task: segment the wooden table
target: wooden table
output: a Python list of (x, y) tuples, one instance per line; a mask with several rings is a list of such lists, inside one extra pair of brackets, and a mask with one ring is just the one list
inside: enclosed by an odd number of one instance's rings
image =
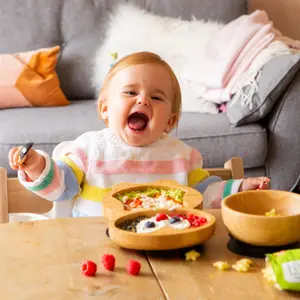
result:
[[(0, 300), (57, 300), (80, 299), (134, 299), (138, 300), (145, 299), (153, 300), (165, 298), (143, 252), (139, 253), (132, 251), (123, 250), (114, 245), (105, 234), (107, 224), (104, 218), (82, 218), (78, 219), (61, 219), (22, 223), (0, 224)], [(95, 261), (98, 265), (99, 273), (95, 278), (82, 276), (80, 270), (82, 261), (87, 259)], [(116, 258), (116, 268), (114, 272), (107, 271), (101, 266), (100, 259), (103, 253), (113, 253)], [(131, 276), (126, 273), (125, 266), (129, 259), (136, 259), (142, 263), (142, 271), (140, 276)]]
[[(228, 236), (222, 221), (219, 209), (210, 211), (217, 217), (216, 235), (206, 243), (201, 257), (196, 261), (185, 261), (180, 255), (183, 251), (151, 252), (143, 252), (127, 251), (116, 246), (105, 235), (107, 224), (104, 218), (88, 218), (60, 219), (32, 222), (4, 224), (0, 225), (0, 300), (51, 300), (88, 299), (103, 299), (158, 300), (162, 299), (179, 300), (194, 300), (214, 299), (218, 300), (285, 299), (300, 299), (300, 294), (287, 293), (278, 291), (266, 282), (260, 271), (264, 264), (264, 260), (255, 259), (255, 265), (250, 273), (241, 274), (233, 270), (221, 272), (213, 267), (212, 263), (217, 260), (225, 260), (232, 264), (241, 257), (230, 252), (226, 247)], [(88, 259), (97, 262), (100, 271), (95, 278), (82, 276), (80, 270), (81, 262)], [(107, 271), (101, 266), (100, 259), (103, 253), (113, 253), (116, 258), (116, 268), (114, 272)], [(125, 266), (129, 259), (138, 259), (142, 265), (142, 271), (140, 276), (131, 276), (126, 273)]]
[(269, 284), (263, 276), (261, 270), (265, 265), (264, 259), (253, 259), (254, 263), (254, 267), (247, 273), (239, 273), (234, 270), (224, 271), (220, 271), (212, 266), (213, 262), (221, 260), (233, 264), (242, 257), (231, 252), (227, 249), (226, 245), (229, 239), (226, 229), (222, 221), (220, 210), (206, 210), (217, 218), (216, 232), (213, 238), (206, 242), (201, 257), (196, 261), (185, 261), (182, 257), (182, 251), (168, 251), (164, 253), (158, 252), (148, 252), (147, 255), (154, 272), (163, 290), (167, 299), (176, 300), (188, 299), (189, 300), (206, 300), (210, 299), (225, 300), (242, 300), (261, 299), (265, 300), (286, 299), (300, 299), (300, 293), (290, 293), (279, 291)]

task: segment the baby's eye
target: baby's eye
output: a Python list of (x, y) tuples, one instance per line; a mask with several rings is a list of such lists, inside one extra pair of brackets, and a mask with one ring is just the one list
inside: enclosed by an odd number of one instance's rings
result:
[(130, 96), (134, 96), (138, 94), (137, 93), (133, 91), (125, 91), (124, 93)]
[(154, 99), (152, 100), (163, 101), (162, 98), (161, 98), (157, 96), (153, 96), (150, 98)]

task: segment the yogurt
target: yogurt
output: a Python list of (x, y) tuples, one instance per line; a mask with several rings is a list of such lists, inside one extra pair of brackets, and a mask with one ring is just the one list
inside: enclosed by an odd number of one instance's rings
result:
[[(154, 217), (146, 219), (143, 220), (138, 223), (136, 227), (136, 232), (139, 233), (148, 233), (153, 232), (160, 229), (164, 227), (169, 227), (180, 230), (183, 229), (189, 228), (191, 225), (189, 221), (181, 218), (180, 217), (179, 221), (172, 223), (170, 222), (171, 218), (172, 217), (168, 217), (168, 219), (159, 221), (156, 221), (156, 216), (154, 216)], [(149, 222), (153, 222), (155, 226), (151, 227), (149, 227), (145, 224)]]

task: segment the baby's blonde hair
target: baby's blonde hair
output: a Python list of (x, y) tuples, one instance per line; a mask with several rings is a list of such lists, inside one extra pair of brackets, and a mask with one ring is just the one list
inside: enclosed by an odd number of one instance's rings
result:
[(175, 74), (169, 64), (163, 60), (160, 56), (154, 53), (150, 52), (139, 52), (126, 56), (117, 62), (110, 70), (105, 78), (99, 95), (98, 102), (98, 108), (100, 108), (103, 101), (103, 96), (108, 87), (109, 84), (113, 77), (120, 71), (130, 66), (142, 64), (156, 64), (161, 66), (165, 68), (171, 77), (174, 96), (172, 103), (172, 111), (170, 111), (176, 115), (176, 121), (173, 127), (177, 126), (180, 117), (181, 111), (181, 91), (179, 83)]

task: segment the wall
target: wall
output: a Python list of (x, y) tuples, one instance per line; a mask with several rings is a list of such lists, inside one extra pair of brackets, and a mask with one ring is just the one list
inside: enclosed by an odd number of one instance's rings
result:
[(249, 0), (249, 10), (250, 12), (256, 9), (260, 9), (265, 10), (268, 14), (270, 18), (274, 23), (275, 27), (281, 31), (283, 35), (296, 39), (300, 40), (300, 0)]

